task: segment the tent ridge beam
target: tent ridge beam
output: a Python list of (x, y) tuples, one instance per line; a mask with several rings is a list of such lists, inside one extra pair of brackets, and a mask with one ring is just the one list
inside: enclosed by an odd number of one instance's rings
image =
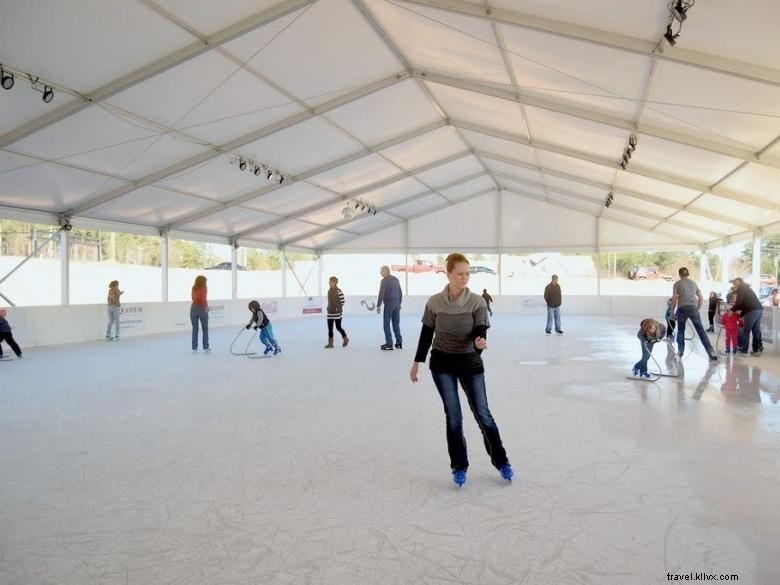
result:
[(98, 101), (104, 100), (215, 48), (233, 40), (249, 32), (285, 16), (311, 3), (315, 0), (285, 0), (271, 7), (219, 31), (205, 40), (198, 40), (179, 50), (125, 75), (85, 95), (79, 100), (68, 103), (15, 129), (0, 136), (0, 147), (4, 147), (15, 142), (83, 110)]
[[(493, 21), (500, 24), (529, 29), (643, 56), (651, 56), (658, 43), (637, 38), (565, 22), (532, 15), (512, 10), (495, 7), (487, 8), (483, 5), (461, 0), (405, 0), (406, 3), (430, 7), (454, 13)], [(657, 52), (658, 59), (773, 86), (780, 87), (780, 71), (771, 68), (677, 47), (665, 46), (663, 52)]]

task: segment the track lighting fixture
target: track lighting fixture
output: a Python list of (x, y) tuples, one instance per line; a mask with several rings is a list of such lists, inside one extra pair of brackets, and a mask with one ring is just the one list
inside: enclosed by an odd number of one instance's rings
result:
[(687, 17), (686, 13), (689, 8), (693, 5), (693, 2), (683, 2), (683, 0), (677, 0), (673, 5), (671, 12), (674, 18), (681, 24), (685, 21)]
[(42, 93), (42, 101), (47, 104), (51, 102), (54, 98), (54, 94), (53, 90), (50, 86), (44, 85), (44, 89)]
[(60, 220), (60, 229), (64, 231), (71, 231), (73, 228), (70, 217), (61, 217)]
[(254, 176), (259, 177), (265, 174), (266, 180), (270, 181), (273, 177), (274, 181), (280, 184), (284, 182), (285, 178), (281, 171), (274, 170), (262, 163), (252, 159), (237, 155), (228, 154), (228, 160), (231, 165), (237, 165), (240, 171), (244, 171), (248, 169)]
[(676, 40), (680, 33), (674, 34), (672, 30), (671, 24), (667, 26), (667, 28), (664, 37), (672, 47), (676, 45)]
[(609, 208), (612, 204), (614, 197), (614, 195), (612, 191), (610, 191), (605, 199), (605, 203), (604, 204), (606, 208)]
[(14, 85), (15, 79), (13, 73), (7, 72), (0, 65), (0, 83), (5, 90), (10, 90)]
[(351, 199), (346, 201), (345, 205), (341, 212), (343, 217), (346, 219), (351, 219), (360, 215), (376, 215), (377, 209), (369, 203), (361, 199)]
[(633, 151), (636, 147), (638, 140), (636, 133), (632, 133), (629, 137), (629, 146), (630, 146)]
[(622, 155), (621, 160), (620, 166), (624, 171), (626, 169), (631, 159), (636, 147), (638, 140), (636, 133), (632, 132), (629, 137), (627, 146), (625, 147)]

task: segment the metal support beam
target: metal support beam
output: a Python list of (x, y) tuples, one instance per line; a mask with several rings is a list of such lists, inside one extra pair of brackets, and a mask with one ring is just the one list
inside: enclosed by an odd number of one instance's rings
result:
[[(183, 226), (223, 210), (254, 200), (283, 188), (329, 171), (374, 153), (418, 137), (448, 125), (446, 120), (442, 120), (437, 122), (420, 127), (375, 145), (317, 166), (295, 176), (285, 174), (285, 181), (284, 185), (275, 184), (251, 191), (226, 202), (217, 204), (204, 210), (190, 214), (171, 224), (172, 228)], [(236, 234), (232, 237), (242, 237), (251, 231)]]
[(96, 102), (106, 99), (202, 54), (287, 15), (311, 3), (315, 0), (286, 0), (217, 32), (205, 41), (199, 40), (179, 50), (107, 84), (81, 97), (81, 101), (70, 102), (11, 131), (0, 136), (0, 149), (81, 111)]
[(66, 306), (70, 304), (69, 299), (70, 264), (69, 251), (69, 231), (63, 229), (59, 231), (60, 237), (60, 277), (61, 297), (60, 304)]
[[(656, 227), (665, 223), (670, 225), (697, 232), (714, 237), (722, 237), (726, 234), (696, 225), (681, 221), (667, 219), (663, 216), (642, 211), (618, 204), (612, 204), (610, 209), (618, 211), (646, 219), (661, 222)], [(585, 202), (599, 205), (603, 205), (603, 200), (576, 193), (560, 188), (553, 188), (551, 192), (565, 197)], [(533, 187), (540, 188), (544, 188), (543, 184), (530, 181), (500, 172), (494, 172), (495, 176), (501, 178)]]
[(160, 237), (161, 259), (161, 301), (166, 304), (169, 300), (169, 274), (168, 270), (169, 266), (169, 236), (167, 231), (161, 231)]
[[(541, 167), (500, 155), (485, 152), (481, 152), (482, 156), (488, 159), (533, 171), (540, 171), (546, 174), (598, 189), (603, 189), (605, 193), (612, 188), (610, 184), (595, 181), (546, 167)], [(687, 206), (650, 195), (616, 186), (614, 193), (623, 195), (640, 200), (682, 211), (688, 211)], [(737, 220), (730, 216), (726, 216), (702, 210), (696, 209), (688, 212), (716, 221), (743, 228), (752, 230), (753, 226)], [(523, 181), (520, 179), (511, 179), (517, 181)]]
[(282, 278), (282, 297), (285, 298), (287, 297), (287, 269), (286, 248), (280, 248), (281, 280)]
[(759, 288), (761, 269), (761, 252), (762, 234), (760, 230), (755, 230), (753, 234), (753, 240), (752, 244), (753, 246), (752, 269), (752, 287), (757, 294)]
[(189, 158), (132, 182), (128, 185), (118, 187), (78, 205), (65, 213), (70, 216), (80, 215), (126, 194), (211, 160), (223, 153), (228, 153), (248, 144), (274, 134), (333, 109), (347, 104), (396, 84), (409, 77), (409, 73), (403, 72), (375, 82), (370, 83), (344, 95), (328, 101), (310, 110), (299, 113), (273, 124), (239, 137), (212, 150)]
[(231, 298), (235, 301), (238, 297), (238, 282), (237, 259), (237, 255), (238, 245), (236, 241), (232, 241), (231, 244)]
[[(434, 169), (471, 155), (471, 151), (465, 151), (427, 164), (392, 176), (355, 190), (346, 193), (333, 199), (318, 203), (282, 217), (247, 228), (233, 235), (234, 238), (246, 237), (254, 233), (260, 233), (294, 219), (326, 209), (341, 201), (345, 201), (393, 184), (408, 178), (415, 174)], [(482, 172), (435, 189), (429, 189), (414, 196), (419, 197), (440, 191), (470, 179), (486, 175)]]
[[(777, 210), (776, 204), (746, 195), (727, 192), (720, 190), (714, 191), (711, 186), (700, 183), (681, 177), (630, 164), (628, 168), (619, 172), (634, 174), (704, 193), (773, 211)], [(589, 153), (549, 144), (538, 142), (531, 144), (524, 137), (506, 132), (495, 130), (466, 122), (458, 121), (451, 121), (453, 125), (489, 136), (551, 152), (613, 169), (620, 169), (619, 163), (610, 159), (593, 155)], [(490, 158), (487, 153), (478, 150), (475, 154)], [(494, 160), (501, 160), (493, 155)], [(531, 167), (538, 171), (538, 167)]]
[(723, 144), (709, 141), (682, 133), (645, 124), (637, 124), (632, 120), (625, 119), (546, 98), (520, 94), (506, 89), (467, 80), (454, 78), (427, 72), (413, 71), (414, 76), (434, 83), (501, 99), (567, 115), (619, 129), (636, 132), (709, 152), (731, 157), (740, 160), (780, 168), (780, 163), (770, 160), (761, 159), (753, 152)]
[[(480, 191), (464, 197), (455, 201), (446, 200), (444, 204), (424, 211), (404, 219), (382, 226), (382, 230), (399, 224), (403, 222), (407, 223), (417, 218), (440, 210), (451, 206), (455, 206), (478, 197), (484, 196), (486, 194), (494, 191), (498, 188), (492, 188)], [(339, 246), (369, 234), (361, 234), (361, 235), (348, 238), (338, 242)], [(407, 264), (408, 262), (408, 227), (407, 229)], [(401, 205), (397, 203), (393, 205)]]
[[(534, 30), (642, 56), (648, 56), (655, 50), (656, 42), (554, 20), (502, 8), (490, 7), (461, 0), (405, 0), (406, 3), (420, 5), (440, 9), (454, 13), (484, 19), (506, 25)], [(770, 85), (780, 88), (780, 71), (679, 47), (665, 47), (663, 52), (657, 57), (662, 60)]]

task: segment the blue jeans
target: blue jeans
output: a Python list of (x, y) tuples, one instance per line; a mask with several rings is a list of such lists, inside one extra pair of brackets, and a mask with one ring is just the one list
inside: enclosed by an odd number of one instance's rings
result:
[(383, 314), (383, 323), (386, 345), (392, 345), (391, 326), (391, 320), (392, 322), (392, 329), (396, 340), (396, 344), (402, 344), (402, 338), (400, 330), (400, 306), (392, 307), (385, 304)]
[(698, 307), (691, 305), (686, 306), (679, 306), (677, 310), (677, 319), (678, 329), (677, 334), (678, 354), (681, 355), (684, 353), (685, 345), (685, 333), (686, 321), (690, 319), (706, 351), (709, 355), (713, 355), (714, 351), (703, 327)]
[(546, 332), (549, 333), (551, 332), (551, 328), (554, 320), (556, 332), (561, 332), (560, 311), (560, 306), (556, 307), (547, 306), (547, 317)]
[(190, 316), (192, 327), (192, 350), (198, 350), (198, 321), (202, 329), (203, 349), (209, 349), (208, 320), (208, 312), (204, 306), (192, 305), (190, 311)]
[(458, 391), (458, 380), (463, 388), (470, 407), (482, 433), (485, 447), (493, 465), (498, 469), (509, 463), (502, 443), (497, 425), (490, 412), (487, 400), (483, 373), (475, 374), (457, 374), (439, 371), (431, 371), (434, 381), (443, 403), (446, 419), (446, 436), (452, 471), (467, 470), (469, 466), (466, 441), (463, 432), (463, 420)]
[(259, 340), (267, 347), (271, 346), (276, 349), (280, 349), (277, 341), (274, 337), (273, 329), (270, 321), (264, 328), (260, 329)]
[(763, 309), (755, 309), (757, 310), (747, 312), (742, 318), (743, 324), (738, 333), (738, 341), (739, 351), (746, 353), (748, 350), (751, 332), (753, 336), (752, 348), (754, 352), (758, 352), (762, 346), (761, 319), (763, 313)]
[(115, 337), (119, 337), (120, 315), (120, 307), (113, 305), (108, 305), (107, 311), (108, 313), (108, 323), (106, 331), (106, 336), (109, 336), (112, 325), (114, 326), (115, 332)]
[(642, 355), (641, 359), (634, 365), (633, 370), (638, 370), (640, 374), (648, 374), (648, 361), (650, 358), (653, 346), (653, 343), (647, 342), (640, 337), (640, 343), (641, 347)]

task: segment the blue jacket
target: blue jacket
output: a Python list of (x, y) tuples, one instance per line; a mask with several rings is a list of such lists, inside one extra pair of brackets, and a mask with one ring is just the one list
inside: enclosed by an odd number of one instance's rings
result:
[(388, 275), (382, 279), (378, 296), (377, 307), (378, 308), (384, 303), (389, 308), (395, 308), (400, 307), (402, 300), (402, 290), (398, 278), (392, 275)]

